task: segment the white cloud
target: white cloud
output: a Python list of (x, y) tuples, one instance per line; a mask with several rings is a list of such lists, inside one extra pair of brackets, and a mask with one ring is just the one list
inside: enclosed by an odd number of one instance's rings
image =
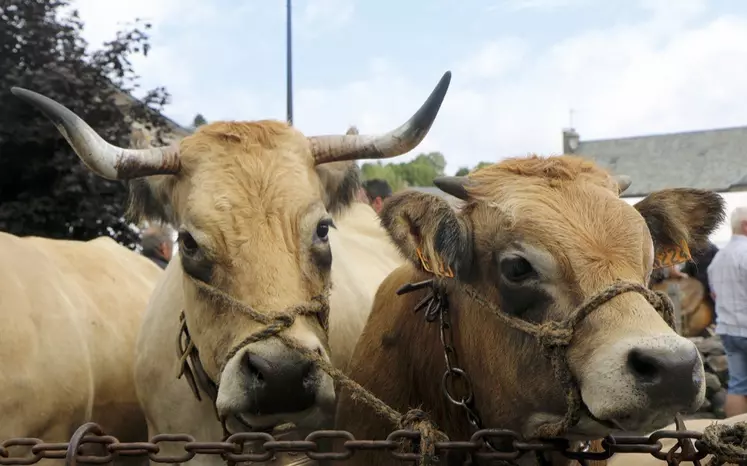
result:
[(508, 38), (489, 42), (476, 52), (457, 65), (454, 72), (462, 79), (494, 79), (502, 77), (518, 67), (526, 55), (528, 48), (524, 41), (517, 38)]
[(208, 3), (195, 0), (129, 0), (123, 1), (77, 0), (72, 3), (71, 7), (78, 10), (84, 22), (83, 36), (94, 49), (99, 47), (103, 42), (114, 39), (116, 32), (126, 24), (138, 18), (151, 22), (153, 29), (157, 29), (160, 25), (178, 15), (179, 21), (187, 25), (214, 15), (215, 11), (211, 8)]
[[(561, 150), (561, 128), (567, 125), (570, 108), (575, 109), (574, 122), (583, 139), (614, 137), (739, 125), (747, 123), (747, 60), (747, 18), (724, 16), (696, 26), (686, 26), (699, 10), (693, 1), (665, 14), (658, 9), (637, 24), (580, 33), (530, 57), (524, 54), (525, 46), (519, 41), (490, 42), (456, 67), (451, 87), (435, 125), (417, 151), (443, 150), (452, 172), (460, 166), (532, 152), (555, 153)], [(439, 77), (415, 84), (402, 79), (395, 68), (383, 73), (374, 73), (369, 80), (335, 90), (316, 90), (314, 102), (299, 99), (296, 113), (313, 112), (315, 123), (303, 121), (303, 130), (312, 131), (344, 127), (349, 122), (357, 123), (362, 132), (386, 130), (402, 121), (419, 106)], [(470, 77), (491, 78), (480, 82), (471, 82)]]
[(544, 10), (548, 11), (566, 7), (574, 7), (589, 4), (590, 0), (499, 0), (488, 8), (488, 10), (504, 9), (514, 11), (525, 10)]
[[(584, 31), (570, 31), (566, 38), (545, 49), (532, 47), (520, 39), (496, 35), (491, 41), (470, 50), (456, 63), (443, 65), (454, 70), (451, 86), (432, 131), (414, 152), (440, 150), (446, 155), (449, 173), (461, 166), (532, 152), (550, 154), (561, 150), (561, 129), (568, 125), (569, 109), (575, 109), (574, 123), (583, 140), (742, 125), (747, 124), (747, 59), (747, 18), (727, 15), (705, 17), (703, 0), (685, 0), (675, 3), (662, 0), (639, 0), (644, 9), (636, 22)], [(364, 79), (333, 88), (310, 88), (298, 82), (295, 87), (295, 125), (308, 134), (341, 132), (354, 123), (364, 133), (389, 130), (409, 117), (420, 106), (440, 77), (438, 71), (415, 82), (408, 77), (409, 65), (372, 56)], [(283, 118), (285, 101), (282, 83), (269, 97), (265, 90), (248, 89), (218, 98), (220, 90), (204, 98), (195, 78), (209, 76), (212, 71), (181, 59), (185, 49), (155, 48), (152, 57), (142, 64), (141, 74), (165, 85), (176, 98), (167, 112), (187, 124), (198, 110), (210, 118)], [(309, 0), (336, 12), (344, 12), (349, 0)], [(168, 18), (168, 7), (147, 10)], [(111, 28), (111, 14), (106, 26), (97, 25), (98, 35)], [(319, 13), (308, 13), (310, 18), (329, 18)], [(125, 4), (147, 3), (143, 0), (131, 0)]]
[(304, 30), (312, 30), (319, 27), (328, 28), (338, 28), (348, 23), (353, 16), (355, 9), (355, 5), (353, 0), (306, 0), (301, 19)]

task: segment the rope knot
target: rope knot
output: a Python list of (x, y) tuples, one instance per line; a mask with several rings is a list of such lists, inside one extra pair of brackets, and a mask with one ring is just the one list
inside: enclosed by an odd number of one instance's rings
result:
[(419, 448), (422, 460), (417, 463), (424, 466), (439, 462), (435, 450), (435, 444), (439, 441), (447, 441), (448, 437), (443, 433), (438, 431), (425, 412), (419, 409), (410, 409), (400, 418), (399, 425), (400, 429), (413, 430), (420, 432), (420, 443)]
[(273, 317), (273, 324), (274, 324), (283, 328), (288, 328), (294, 324), (295, 318), (295, 314), (289, 313), (282, 313)]
[(704, 429), (701, 441), (707, 448), (707, 451), (714, 456), (712, 464), (737, 463), (743, 462), (747, 457), (747, 422), (738, 422), (733, 425), (717, 424), (712, 424)]
[(541, 325), (538, 329), (537, 337), (544, 350), (549, 351), (559, 347), (565, 347), (569, 345), (573, 336), (573, 332), (572, 329), (557, 322), (550, 321)]

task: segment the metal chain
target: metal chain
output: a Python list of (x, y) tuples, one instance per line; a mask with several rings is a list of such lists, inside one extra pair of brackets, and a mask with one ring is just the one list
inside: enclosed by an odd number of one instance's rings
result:
[[(65, 459), (71, 446), (77, 455), (70, 454), (67, 461), (88, 464), (105, 464), (119, 457), (147, 457), (155, 463), (180, 463), (188, 461), (198, 455), (219, 456), (230, 462), (261, 462), (273, 459), (276, 453), (285, 452), (303, 453), (313, 460), (346, 461), (358, 451), (380, 451), (400, 460), (419, 460), (420, 454), (398, 451), (402, 441), (418, 441), (418, 431), (397, 430), (390, 433), (385, 440), (358, 440), (350, 432), (338, 430), (314, 431), (303, 440), (279, 441), (268, 433), (256, 432), (236, 433), (222, 442), (201, 442), (186, 434), (159, 434), (147, 442), (120, 442), (115, 437), (104, 435), (97, 423), (87, 423), (80, 427), (67, 443), (48, 443), (36, 438), (14, 438), (0, 442), (0, 465), (32, 465), (43, 459)], [(455, 452), (471, 453), (475, 459), (515, 461), (527, 453), (554, 451), (572, 460), (606, 460), (614, 454), (647, 453), (669, 464), (698, 461), (708, 455), (707, 447), (700, 441), (703, 433), (695, 431), (659, 431), (647, 436), (608, 436), (601, 441), (601, 452), (569, 451), (567, 439), (526, 440), (520, 433), (503, 429), (481, 429), (474, 433), (469, 441), (445, 441), (436, 443), (435, 448), (438, 453)], [(691, 439), (695, 446), (687, 452), (676, 452), (678, 443), (672, 449), (664, 450), (661, 439)], [(158, 455), (166, 443), (181, 444), (182, 453), (177, 455)], [(341, 440), (342, 451), (324, 452), (323, 441)], [(98, 444), (102, 453), (83, 455), (80, 448), (84, 444)], [(31, 455), (17, 456), (11, 455), (11, 448), (24, 446), (31, 449)], [(485, 451), (488, 441), (507, 446), (501, 451)], [(257, 447), (252, 453), (244, 453), (248, 442)]]
[[(449, 402), (463, 410), (470, 425), (477, 431), (484, 430), (484, 425), (476, 407), (472, 381), (466, 371), (459, 366), (458, 359), (447, 298), (444, 292), (437, 288), (433, 288), (433, 298), (426, 315), (438, 312), (440, 319), (440, 338), (444, 354), (446, 368), (442, 378), (442, 390), (444, 395)], [(456, 384), (460, 379), (466, 386), (461, 395), (456, 396), (454, 391)], [(503, 451), (489, 439), (484, 442), (491, 451)], [(587, 452), (590, 448), (590, 441), (581, 442), (580, 452)], [(584, 459), (579, 461), (585, 463)], [(542, 453), (538, 451), (538, 455)]]
[[(474, 395), (471, 379), (463, 369), (459, 367), (448, 306), (446, 299), (442, 292), (434, 290), (434, 306), (440, 307), (440, 337), (443, 349), (446, 367), (442, 380), (442, 391), (450, 403), (461, 408), (465, 412), (468, 421), (474, 429), (479, 430), (484, 427), (474, 405)], [(453, 390), (460, 379), (466, 386), (460, 396), (456, 396)]]

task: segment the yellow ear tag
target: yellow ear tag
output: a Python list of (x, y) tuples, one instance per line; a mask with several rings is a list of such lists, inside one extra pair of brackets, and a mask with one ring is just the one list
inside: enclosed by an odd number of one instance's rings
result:
[(435, 271), (430, 267), (428, 262), (425, 258), (420, 248), (416, 248), (416, 253), (419, 259), (424, 270), (435, 275), (439, 276), (443, 276), (449, 278), (453, 278), (454, 274), (450, 266), (446, 265), (446, 266), (442, 263), (438, 263)]
[(683, 239), (679, 245), (672, 248), (668, 248), (661, 251), (655, 257), (653, 268), (657, 269), (664, 268), (687, 262), (691, 260), (691, 254), (687, 244)]

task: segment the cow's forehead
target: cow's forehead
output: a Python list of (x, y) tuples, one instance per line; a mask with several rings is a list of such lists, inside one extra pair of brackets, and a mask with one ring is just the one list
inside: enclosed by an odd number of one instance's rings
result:
[(185, 175), (182, 180), (184, 195), (183, 215), (205, 224), (214, 222), (227, 228), (233, 228), (257, 218), (268, 220), (293, 217), (300, 211), (308, 211), (310, 204), (321, 202), (321, 187), (305, 137), (294, 129), (273, 123), (263, 125), (252, 123), (223, 125), (208, 131), (204, 130), (183, 141), (181, 147)]
[(492, 186), (485, 186), (481, 191), (484, 195), (472, 201), (479, 207), (473, 211), (472, 220), (478, 230), (482, 230), (495, 239), (489, 247), (499, 249), (511, 242), (521, 242), (545, 249), (564, 262), (573, 262), (572, 267), (582, 267), (588, 264), (602, 261), (639, 268), (648, 256), (651, 240), (644, 220), (635, 208), (619, 198), (617, 193), (611, 189), (606, 175), (600, 177), (584, 176), (569, 180), (561, 180), (511, 174), (505, 177), (496, 177)]
[(503, 199), (490, 202), (486, 204), (497, 211), (494, 218), (501, 218), (499, 228), (504, 228), (508, 225), (511, 230), (520, 231), (523, 236), (535, 237), (551, 244), (568, 245), (587, 243), (587, 247), (596, 244), (633, 245), (644, 248), (642, 227), (645, 227), (645, 222), (636, 209), (617, 197), (614, 193), (597, 185), (580, 182), (558, 188), (542, 186), (533, 193), (508, 193)]

